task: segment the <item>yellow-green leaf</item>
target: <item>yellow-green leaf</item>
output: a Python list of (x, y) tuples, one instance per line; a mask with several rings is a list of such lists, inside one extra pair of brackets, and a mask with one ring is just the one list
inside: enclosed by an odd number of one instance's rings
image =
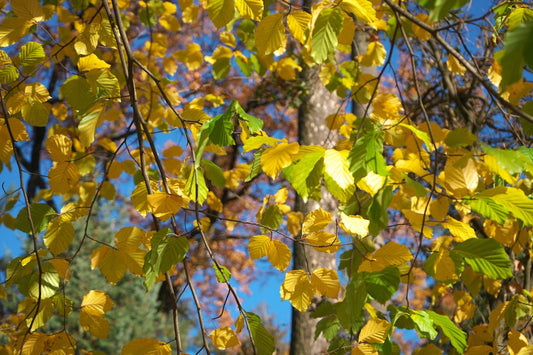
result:
[(223, 350), (240, 344), (240, 343), (234, 331), (229, 327), (223, 327), (225, 328), (214, 329), (209, 335), (209, 337), (215, 346), (219, 349)]
[(283, 14), (272, 14), (262, 19), (262, 20), (257, 27), (255, 33), (256, 46), (260, 55), (266, 55), (284, 50), (286, 44), (287, 36), (285, 32), (285, 27), (283, 23)]
[(74, 228), (71, 222), (63, 220), (61, 217), (57, 217), (49, 223), (46, 231), (44, 237), (44, 242), (46, 246), (54, 256), (60, 254), (68, 248), (72, 242), (75, 233)]
[(208, 14), (214, 24), (218, 29), (224, 26), (232, 20), (234, 16), (234, 9), (235, 5), (233, 0), (207, 0), (207, 6)]
[(262, 17), (264, 5), (262, 0), (235, 0), (235, 4), (240, 14), (245, 18), (249, 18), (253, 20), (259, 21)]
[(270, 243), (268, 251), (268, 258), (272, 265), (277, 269), (284, 272), (290, 263), (292, 256), (290, 248), (285, 244), (281, 242), (273, 239)]

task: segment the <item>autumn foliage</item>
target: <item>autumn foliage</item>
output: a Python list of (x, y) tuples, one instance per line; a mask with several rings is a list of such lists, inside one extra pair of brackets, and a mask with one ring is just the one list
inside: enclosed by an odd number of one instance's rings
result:
[[(80, 349), (66, 327), (49, 329), (50, 319), (66, 319), (76, 308), (81, 329), (95, 337), (106, 338), (112, 325), (106, 318), (115, 301), (102, 290), (88, 289), (82, 299), (70, 299), (65, 292), (77, 271), (70, 266), (82, 249), (91, 251), (91, 268), (115, 286), (129, 273), (142, 279), (146, 291), (162, 281), (171, 299), (173, 339), (133, 339), (123, 347), (122, 354), (209, 352), (216, 348), (272, 355), (277, 343), (262, 318), (248, 309), (249, 283), (264, 272), (256, 267), (257, 259), (267, 259), (273, 272), (284, 274), (279, 296), (300, 312), (311, 312), (318, 321), (315, 333), (329, 344), (322, 350), (334, 354), (396, 354), (410, 346), (399, 334), (411, 329), (421, 353), (496, 353), (527, 354), (531, 351), (533, 304), (532, 273), (533, 177), (533, 107), (531, 103), (533, 58), (533, 8), (519, 1), (481, 4), (464, 0), (349, 0), (316, 2), (312, 7), (286, 1), (238, 0), (177, 1), (73, 0), (14, 0), (0, 3), (0, 154), (1, 168), (16, 175), (16, 187), (8, 192), (6, 184), (0, 204), (0, 220), (6, 227), (28, 235), (32, 250), (9, 261), (0, 290), (0, 297), (17, 294), (18, 311), (2, 315), (0, 354), (76, 353), (98, 349)], [(308, 89), (300, 74), (317, 67), (321, 84), (339, 97), (338, 109), (323, 118), (321, 129), (330, 133), (321, 145), (305, 145), (297, 140), (298, 108)], [(117, 220), (111, 244), (90, 233), (90, 227), (103, 200), (114, 201), (129, 218)], [(291, 269), (296, 242), (334, 256), (339, 268)], [(201, 344), (194, 350), (180, 331), (179, 303), (184, 291), (191, 302)], [(336, 210), (315, 209), (304, 215), (293, 208), (296, 199), (320, 201), (325, 189), (336, 199)], [(365, 53), (356, 53), (353, 42), (362, 32), (369, 41)], [(356, 106), (363, 107), (364, 114), (353, 114)], [(74, 225), (85, 226), (77, 236)]]

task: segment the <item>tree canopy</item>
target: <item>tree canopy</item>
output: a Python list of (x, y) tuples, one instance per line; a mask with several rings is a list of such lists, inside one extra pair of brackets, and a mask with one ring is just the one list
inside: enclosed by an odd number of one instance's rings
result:
[[(420, 338), (418, 353), (495, 353), (528, 354), (531, 350), (533, 305), (531, 277), (533, 136), (533, 8), (519, 0), (485, 3), (462, 0), (326, 0), (315, 2), (244, 0), (169, 1), (81, 0), (14, 0), (0, 3), (0, 167), (17, 175), (16, 187), (9, 191), (5, 185), (0, 205), (0, 219), (4, 226), (28, 235), (32, 250), (8, 263), (0, 290), (0, 298), (17, 293), (17, 312), (0, 315), (3, 354), (75, 353), (84, 351), (81, 336), (49, 324), (66, 324), (73, 313), (79, 314), (79, 325), (89, 336), (106, 339), (112, 326), (107, 315), (116, 305), (121, 293), (92, 288), (82, 295), (68, 290), (79, 284), (78, 261), (90, 254), (91, 273), (101, 273), (112, 287), (121, 288), (123, 278), (140, 278), (145, 292), (164, 281), (172, 314), (161, 336), (128, 339), (121, 354), (211, 352), (216, 349), (270, 355), (277, 349), (271, 329), (248, 305), (249, 283), (269, 272), (282, 273), (284, 280), (279, 286), (281, 299), (317, 320), (313, 340), (322, 339), (317, 350), (335, 354), (397, 354), (410, 348), (401, 330), (410, 330)], [(191, 302), (201, 343), (196, 350), (185, 345), (180, 308), (185, 297)], [(120, 212), (108, 212), (115, 220), (112, 240), (89, 229), (105, 199), (114, 202)], [(326, 112), (319, 123), (305, 129), (325, 134), (318, 144), (302, 139), (302, 118), (311, 105)], [(330, 257), (329, 265), (294, 261), (296, 246), (305, 246)], [(328, 193), (335, 203), (303, 211), (294, 204), (323, 200)], [(325, 94), (311, 95), (317, 84)]]

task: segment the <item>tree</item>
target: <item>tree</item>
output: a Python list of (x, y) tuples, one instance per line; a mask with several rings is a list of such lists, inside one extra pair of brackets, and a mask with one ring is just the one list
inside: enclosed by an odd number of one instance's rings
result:
[[(0, 161), (18, 176), (19, 190), (5, 195), (1, 207), (3, 224), (28, 234), (32, 251), (6, 266), (6, 281), (0, 291), (21, 292), (17, 311), (2, 319), (8, 340), (1, 350), (29, 354), (60, 350), (70, 355), (83, 347), (78, 335), (61, 328), (58, 332), (48, 331), (49, 324), (67, 322), (66, 298), (82, 254), (91, 254), (91, 267), (121, 292), (124, 277), (140, 278), (146, 292), (162, 282), (172, 311), (171, 337), (129, 339), (121, 353), (186, 352), (180, 311), (184, 291), (190, 297), (200, 340), (197, 351), (252, 349), (255, 354), (271, 354), (277, 347), (264, 319), (249, 310), (245, 293), (247, 284), (261, 272), (252, 261), (266, 256), (274, 271), (285, 275), (279, 294), (295, 308), (292, 353), (306, 352), (317, 337), (314, 351), (343, 354), (399, 353), (398, 329), (415, 329), (424, 352), (528, 352), (531, 335), (531, 227), (533, 220), (531, 177), (533, 170), (531, 85), (533, 9), (521, 2), (508, 1), (482, 9), (465, 0), (403, 2), (359, 0), (327, 1), (301, 4), (255, 0), (161, 1), (61, 1), (15, 0), (4, 6), (0, 28), (1, 138)], [(106, 338), (109, 332), (108, 312), (113, 308), (112, 292), (91, 289), (71, 301), (80, 314), (80, 327), (93, 337)], [(112, 243), (90, 233), (89, 227), (104, 199), (113, 200), (130, 216), (115, 227)], [(362, 37), (368, 38), (368, 45), (353, 52)], [(74, 222), (82, 224), (81, 232), (75, 233)]]

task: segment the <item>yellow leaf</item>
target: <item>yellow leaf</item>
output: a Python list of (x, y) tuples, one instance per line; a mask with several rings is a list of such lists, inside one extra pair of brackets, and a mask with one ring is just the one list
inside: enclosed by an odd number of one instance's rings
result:
[(448, 229), (458, 242), (461, 242), (473, 238), (477, 238), (476, 233), (472, 227), (468, 224), (455, 219), (451, 217), (447, 217), (446, 222), (441, 223), (443, 227)]
[(1, 284), (0, 286), (0, 299), (7, 299), (7, 294), (5, 289)]
[(313, 288), (314, 292), (320, 296), (325, 296), (329, 298), (337, 298), (338, 294), (340, 290), (340, 284), (337, 273), (337, 271), (324, 268), (320, 268), (312, 272), (311, 277), (311, 284)]
[(165, 57), (163, 60), (163, 67), (166, 73), (173, 75), (176, 73), (178, 66), (176, 60), (172, 57)]
[(476, 310), (476, 306), (472, 301), (470, 294), (465, 291), (455, 291), (454, 294), (454, 300), (457, 306), (454, 317), (454, 321), (457, 323), (460, 323), (466, 320), (471, 319), (474, 315)]
[(299, 147), (298, 143), (291, 143), (289, 144), (284, 142), (279, 144), (274, 147), (265, 149), (261, 156), (261, 165), (265, 174), (273, 179), (275, 179), (281, 170), (291, 164), (293, 160), (293, 156), (298, 153)]
[(236, 46), (236, 40), (234, 35), (230, 32), (223, 32), (221, 33), (220, 34), (220, 38), (221, 42), (231, 47), (231, 48), (235, 48)]
[(235, 322), (235, 326), (237, 333), (240, 333), (244, 327), (245, 326), (244, 322), (244, 318), (243, 317), (240, 313), (236, 321)]
[(446, 65), (449, 71), (455, 74), (462, 75), (466, 74), (466, 69), (457, 59), (457, 58), (450, 54), (447, 60)]
[(439, 281), (445, 282), (444, 281), (456, 280), (459, 278), (455, 272), (455, 264), (453, 260), (449, 255), (449, 251), (446, 249), (441, 249), (438, 253), (434, 266), (435, 278), (438, 282)]
[(242, 16), (242, 17), (251, 19), (257, 21), (259, 21), (262, 17), (264, 5), (262, 0), (236, 0), (235, 5), (237, 9)]
[(287, 24), (289, 31), (293, 36), (296, 40), (302, 44), (305, 44), (305, 37), (306, 31), (309, 27), (309, 24), (311, 20), (311, 15), (304, 11), (300, 10), (296, 10), (290, 12), (287, 16)]
[(293, 59), (289, 57), (285, 57), (278, 62), (276, 70), (282, 79), (287, 80), (292, 80), (296, 78), (296, 70), (301, 72), (302, 68), (302, 67), (297, 64)]
[(98, 267), (107, 280), (114, 285), (120, 281), (124, 276), (127, 270), (126, 261), (123, 254), (118, 250), (109, 247), (104, 244), (93, 251), (91, 257), (91, 269)]
[(369, 67), (374, 66), (379, 66), (383, 64), (386, 57), (386, 51), (382, 43), (378, 41), (374, 41), (369, 43), (366, 53), (360, 57), (359, 61), (361, 65)]
[(59, 277), (67, 282), (70, 278), (70, 264), (67, 260), (63, 259), (55, 258), (50, 261), (50, 262), (54, 268), (55, 268), (58, 273)]
[(299, 212), (290, 212), (287, 216), (287, 229), (293, 236), (297, 236), (300, 232), (302, 228), (303, 215), (302, 213), (298, 211)]
[(285, 244), (281, 242), (276, 240), (272, 240), (269, 245), (268, 254), (268, 258), (272, 265), (277, 269), (283, 272), (287, 268), (291, 261), (292, 255), (290, 248)]
[(267, 255), (270, 247), (271, 240), (268, 236), (262, 235), (258, 235), (250, 238), (248, 246), (250, 257), (254, 260), (261, 258)]
[(169, 355), (172, 353), (172, 349), (170, 345), (155, 339), (145, 338), (135, 339), (131, 341), (122, 348), (121, 355), (135, 355), (139, 354), (152, 355)]
[(360, 344), (351, 350), (351, 355), (376, 355), (380, 354), (378, 352), (372, 345), (368, 344)]
[(158, 21), (161, 25), (161, 26), (170, 31), (174, 32), (179, 31), (180, 27), (181, 27), (178, 19), (174, 16), (170, 14), (165, 14), (160, 17)]
[(388, 321), (381, 319), (376, 318), (374, 319), (370, 319), (367, 323), (361, 330), (359, 336), (359, 342), (374, 343), (384, 343), (387, 337), (387, 333), (391, 325)]
[(375, 252), (365, 256), (363, 261), (358, 270), (359, 273), (364, 271), (371, 272), (379, 271), (388, 266), (398, 266), (412, 259), (413, 257), (408, 248), (404, 245), (393, 242), (389, 242)]
[(60, 217), (57, 217), (49, 223), (46, 231), (44, 237), (44, 243), (48, 249), (54, 256), (59, 254), (66, 250), (72, 242), (75, 233), (74, 228), (71, 222), (67, 221)]
[(304, 240), (311, 245), (314, 249), (321, 252), (329, 253), (333, 253), (341, 248), (340, 241), (336, 235), (322, 230), (315, 232), (308, 235)]
[(492, 84), (498, 88), (502, 78), (501, 75), (502, 68), (501, 67), (497, 61), (493, 61), (493, 64), (489, 67), (487, 75)]
[(307, 275), (304, 270), (294, 270), (288, 272), (283, 283), (280, 288), (280, 292), (282, 300), (289, 300), (292, 305), (301, 312), (305, 312), (311, 303), (313, 292), (311, 284)]
[(52, 317), (54, 310), (53, 302), (51, 298), (42, 299), (38, 308), (37, 305), (37, 295), (35, 295), (34, 298), (26, 298), (19, 302), (17, 311), (20, 313), (24, 313), (26, 317), (25, 320), (28, 328), (33, 322), (33, 324), (30, 330), (32, 331), (46, 325), (47, 321)]
[[(412, 354), (415, 355), (441, 355), (444, 353), (443, 352), (439, 347), (434, 344), (431, 343), (415, 350)], [(470, 354), (470, 351), (471, 347), (469, 347), (469, 351), (467, 352), (469, 355), (473, 355), (475, 354)], [(488, 353), (483, 353), (483, 355), (485, 355)]]
[[(420, 40), (424, 41), (428, 41), (431, 37), (431, 33), (425, 30), (419, 26), (413, 23), (412, 24), (412, 28), (413, 32)], [(431, 26), (433, 25), (432, 21), (430, 20), (428, 15), (426, 14), (421, 14), (416, 14), (416, 18), (428, 25)]]
[(285, 31), (285, 27), (283, 23), (283, 14), (275, 14), (264, 17), (257, 27), (255, 33), (256, 46), (260, 55), (267, 55), (276, 52), (278, 53), (284, 51), (287, 38)]
[(106, 339), (110, 328), (109, 322), (105, 319), (104, 314), (111, 309), (114, 305), (108, 295), (101, 291), (92, 290), (83, 297), (80, 313), (80, 324), (84, 330), (99, 338)]
[(511, 355), (515, 355), (519, 353), (521, 349), (526, 348), (528, 345), (528, 340), (525, 335), (518, 331), (519, 330), (512, 329), (508, 334), (508, 338), (507, 347), (510, 354)]
[(233, 330), (229, 327), (223, 327), (225, 328), (214, 329), (209, 335), (209, 337), (215, 346), (219, 349), (223, 350), (240, 344), (239, 340)]
[(519, 234), (519, 227), (517, 221), (510, 219), (506, 220), (503, 226), (494, 221), (486, 219), (484, 223), (484, 230), (487, 235), (497, 240), (503, 245), (507, 247), (513, 247), (516, 242), (517, 238)]
[(358, 235), (361, 237), (364, 237), (368, 235), (369, 220), (367, 220), (360, 216), (354, 216), (352, 215), (348, 216), (342, 212), (340, 213), (341, 221), (340, 226), (347, 232), (351, 234)]
[(34, 126), (41, 127), (45, 127), (48, 122), (50, 108), (50, 104), (46, 103), (41, 103), (30, 98), (25, 101), (26, 102), (21, 109), (22, 118), (28, 123)]
[(302, 228), (302, 234), (308, 234), (314, 232), (319, 231), (325, 228), (332, 220), (332, 216), (330, 212), (326, 211), (321, 208), (311, 211), (305, 218)]
[(203, 63), (203, 56), (200, 45), (196, 44), (197, 43), (193, 43), (187, 45), (185, 50), (179, 50), (174, 53), (174, 57), (179, 61), (185, 63), (189, 70), (195, 70), (199, 68)]
[(72, 148), (72, 140), (65, 135), (60, 134), (56, 134), (49, 137), (45, 142), (45, 146), (50, 154), (52, 160), (56, 162), (63, 162), (71, 160)]
[(110, 64), (107, 63), (99, 58), (93, 53), (92, 53), (87, 56), (83, 57), (80, 57), (77, 64), (78, 66), (78, 70), (81, 72), (88, 71), (96, 69), (106, 69), (110, 68)]
[(376, 12), (374, 8), (372, 7), (372, 3), (368, 0), (340, 0), (340, 7), (344, 10), (355, 15), (358, 21), (365, 23), (370, 24), (377, 21)]
[(34, 100), (40, 103), (44, 103), (48, 101), (51, 97), (48, 91), (48, 90), (43, 84), (39, 83), (31, 83), (24, 87), (24, 94), (26, 97), (30, 97)]
[(51, 168), (48, 175), (50, 188), (55, 194), (63, 194), (69, 192), (77, 183), (80, 177), (79, 170), (77, 165), (69, 162), (58, 162), (55, 166)]
[[(423, 232), (423, 235), (429, 239), (431, 239), (433, 235), (433, 229), (429, 227), (428, 222), (428, 216), (426, 216), (422, 213), (418, 213), (411, 210), (403, 209), (402, 212), (409, 222), (412, 228), (417, 232)], [(423, 226), (423, 231), (422, 229)]]
[(12, 352), (10, 353), (6, 352), (6, 354), (17, 354), (32, 355), (36, 355), (45, 353), (45, 349), (47, 337), (47, 335), (43, 333), (39, 332), (35, 332), (28, 335), (22, 347), (22, 352)]
[(343, 26), (341, 31), (337, 37), (338, 41), (337, 50), (347, 53), (351, 53), (351, 45), (355, 35), (356, 26), (352, 17), (346, 13), (343, 13), (344, 18), (343, 22)]
[(441, 221), (445, 219), (448, 213), (449, 207), (449, 201), (447, 197), (446, 196), (442, 196), (438, 198), (433, 200), (432, 200), (429, 206), (430, 212), (433, 218), (434, 218), (438, 221)]
[(43, 20), (44, 18), (43, 8), (37, 0), (12, 0), (11, 5), (12, 11), (21, 19), (27, 21), (36, 23)]
[(497, 158), (491, 155), (486, 155), (484, 158), (484, 162), (487, 167), (488, 167), (489, 171), (498, 175), (504, 179), (505, 181), (511, 185), (515, 185), (518, 177), (514, 177), (499, 163)]
[(471, 159), (469, 159), (465, 162), (459, 161), (455, 163), (452, 159), (448, 159), (444, 171), (444, 180), (446, 185), (455, 197), (460, 198), (467, 194), (472, 194), (477, 188), (479, 180), (479, 176), (475, 162)]
[(60, 332), (55, 334), (49, 335), (45, 342), (47, 348), (44, 353), (55, 355), (74, 355), (76, 348), (76, 343), (72, 337), (68, 333), (64, 332)]
[(350, 172), (347, 157), (350, 151), (346, 150), (338, 151), (334, 149), (329, 149), (325, 151), (324, 158), (325, 174), (329, 175), (341, 189), (345, 190), (350, 188), (354, 186), (354, 180), (353, 176)]
[(183, 197), (175, 194), (169, 194), (162, 192), (158, 192), (147, 196), (147, 201), (151, 211), (156, 217), (164, 221), (168, 220), (171, 216), (176, 214), (182, 207), (187, 207), (190, 201), (187, 197)]
[(357, 187), (368, 193), (373, 197), (383, 187), (385, 183), (387, 178), (383, 176), (377, 174), (372, 171), (370, 171), (366, 176), (357, 183)]
[(384, 93), (382, 94), (378, 94), (372, 102), (373, 111), (372, 113), (372, 117), (375, 121), (377, 119), (379, 122), (384, 123), (387, 121), (395, 121), (401, 118), (402, 116), (400, 112), (403, 110), (402, 104), (398, 96), (392, 93)]

